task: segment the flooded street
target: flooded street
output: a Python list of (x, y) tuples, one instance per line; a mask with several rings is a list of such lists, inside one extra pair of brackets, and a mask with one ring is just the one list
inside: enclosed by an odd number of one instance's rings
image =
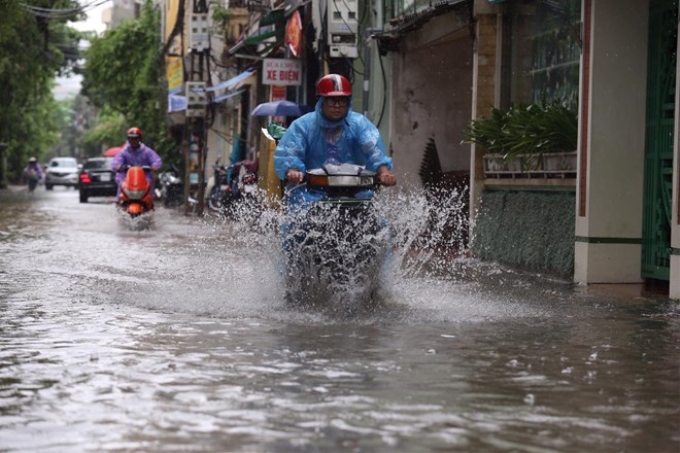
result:
[(498, 266), (460, 259), (437, 265), (437, 272), (425, 272), (430, 262), (393, 275), (381, 309), (345, 318), (286, 307), (278, 270), (278, 242), (272, 233), (247, 233), (219, 219), (196, 219), (160, 207), (149, 230), (133, 231), (107, 198), (80, 205), (77, 190), (39, 188), (34, 195), (0, 190), (0, 452), (628, 452), (680, 452), (680, 306), (661, 298), (623, 295), (509, 271)]

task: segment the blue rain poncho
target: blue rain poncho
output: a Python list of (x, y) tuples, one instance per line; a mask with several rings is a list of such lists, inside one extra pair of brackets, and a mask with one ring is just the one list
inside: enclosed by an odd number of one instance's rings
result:
[[(384, 143), (377, 128), (364, 115), (351, 111), (351, 102), (347, 116), (337, 121), (330, 121), (322, 115), (321, 107), (325, 97), (320, 97), (316, 104), (315, 110), (299, 118), (292, 123), (279, 142), (274, 153), (274, 164), (276, 173), (280, 179), (285, 180), (287, 170), (294, 169), (304, 172), (308, 170), (321, 167), (326, 164), (337, 164), (348, 163), (365, 166), (368, 170), (375, 171), (383, 164), (392, 170), (392, 159), (386, 155)], [(290, 191), (287, 202), (294, 205), (319, 198), (323, 194), (309, 192), (304, 187)]]

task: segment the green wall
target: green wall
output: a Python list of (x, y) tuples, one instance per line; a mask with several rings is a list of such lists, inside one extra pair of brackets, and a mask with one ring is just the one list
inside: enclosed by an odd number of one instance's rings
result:
[(481, 208), (474, 231), (475, 233), (472, 243), (472, 255), (484, 261), (496, 261), (518, 268), (550, 274), (569, 279), (573, 278), (574, 267), (575, 215), (575, 193), (563, 191), (556, 192), (488, 190), (483, 193)]

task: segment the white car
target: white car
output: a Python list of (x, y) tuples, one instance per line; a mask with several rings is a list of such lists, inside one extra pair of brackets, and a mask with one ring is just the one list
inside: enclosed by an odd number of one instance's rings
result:
[(50, 160), (46, 169), (45, 182), (45, 186), (46, 190), (52, 190), (53, 186), (60, 185), (77, 188), (78, 186), (78, 174), (79, 170), (77, 160), (72, 157), (55, 157)]

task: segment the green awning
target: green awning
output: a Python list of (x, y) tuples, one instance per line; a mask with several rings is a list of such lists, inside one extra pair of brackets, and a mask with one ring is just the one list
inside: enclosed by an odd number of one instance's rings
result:
[(281, 28), (279, 29), (267, 32), (261, 33), (255, 35), (249, 36), (244, 40), (245, 44), (257, 44), (262, 42), (270, 38), (275, 37), (281, 37), (285, 35), (285, 28)]
[(260, 27), (274, 24), (286, 20), (285, 14), (283, 9), (278, 9), (280, 10), (275, 10), (270, 12), (261, 18), (259, 22)]

